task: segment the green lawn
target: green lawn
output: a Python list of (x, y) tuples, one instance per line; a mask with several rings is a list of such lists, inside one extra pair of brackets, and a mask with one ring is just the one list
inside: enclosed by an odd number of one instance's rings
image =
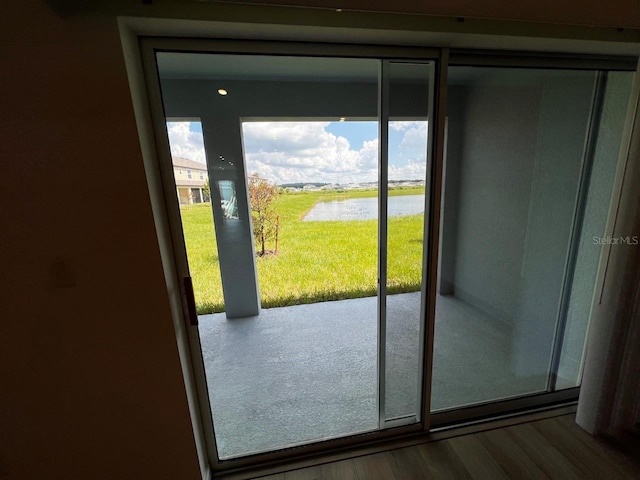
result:
[[(280, 229), (278, 254), (257, 258), (257, 263), (261, 303), (265, 308), (369, 296), (375, 295), (377, 274), (377, 220), (356, 221), (302, 222), (304, 215), (319, 201), (377, 196), (376, 190), (365, 191), (288, 193), (280, 195), (273, 204), (280, 216)], [(181, 208), (186, 244), (198, 311), (201, 314), (224, 311), (221, 281), (210, 203)], [(390, 293), (417, 291), (420, 285), (422, 246), (422, 215), (391, 218), (388, 225), (389, 235), (388, 287)], [(390, 195), (407, 195), (424, 193), (424, 189), (398, 189), (390, 191)]]

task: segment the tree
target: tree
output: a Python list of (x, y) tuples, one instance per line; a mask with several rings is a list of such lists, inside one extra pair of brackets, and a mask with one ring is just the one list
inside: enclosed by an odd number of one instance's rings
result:
[(250, 205), (253, 223), (253, 232), (256, 244), (259, 248), (259, 255), (263, 256), (267, 252), (266, 247), (266, 243), (270, 240), (275, 239), (275, 245), (274, 253), (277, 253), (277, 242), (279, 223), (279, 217), (271, 204), (278, 194), (278, 190), (277, 186), (262, 178), (256, 173), (249, 176), (248, 181)]
[(209, 199), (211, 198), (210, 189), (210, 185), (208, 177), (207, 179), (203, 185), (202, 189), (204, 194), (207, 199)]

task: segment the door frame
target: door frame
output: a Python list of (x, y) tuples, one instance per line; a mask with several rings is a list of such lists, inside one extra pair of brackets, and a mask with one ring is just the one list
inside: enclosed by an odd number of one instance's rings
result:
[[(438, 251), (432, 252), (430, 246), (440, 243), (431, 241), (432, 234), (439, 239), (439, 231), (432, 232), (433, 225), (439, 226), (439, 218), (432, 218), (433, 205), (439, 209), (439, 195), (434, 198), (436, 188), (432, 181), (437, 180), (441, 184), (441, 175), (434, 174), (436, 163), (433, 138), (441, 124), (436, 120), (437, 104), (436, 91), (446, 90), (446, 84), (438, 84), (439, 79), (438, 72), (442, 70), (442, 58), (446, 59), (447, 51), (441, 51), (441, 62), (424, 59), (384, 59), (380, 61), (378, 106), (379, 136), (379, 148), (378, 177), (379, 183), (378, 210), (378, 336), (378, 389), (379, 429), (382, 430), (414, 423), (423, 424), (423, 431), (429, 431), (430, 390), (431, 380), (425, 381), (425, 371), (431, 372), (430, 365), (427, 371), (425, 354), (433, 352), (433, 348), (428, 346), (425, 339), (431, 339), (432, 345), (435, 320), (435, 303), (437, 276)], [(432, 71), (428, 79), (428, 93), (429, 103), (426, 115), (428, 119), (424, 208), (419, 322), (419, 348), (418, 359), (424, 360), (418, 364), (416, 410), (415, 415), (408, 415), (395, 418), (387, 418), (386, 409), (386, 379), (387, 321), (388, 241), (388, 198), (389, 124), (391, 115), (390, 108), (390, 74), (392, 64), (415, 65), (433, 65)], [(427, 314), (433, 304), (433, 315), (429, 318)], [(436, 263), (434, 271), (429, 266)], [(428, 257), (434, 253), (434, 258)]]

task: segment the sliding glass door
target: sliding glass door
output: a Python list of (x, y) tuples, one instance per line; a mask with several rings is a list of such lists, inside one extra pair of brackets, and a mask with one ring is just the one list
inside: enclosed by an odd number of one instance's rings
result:
[(401, 426), (421, 429), (424, 316), (423, 253), (433, 62), (406, 63), (380, 59), (158, 52), (156, 56), (172, 163), (171, 192), (175, 191), (180, 223), (173, 226), (184, 240), (188, 287), (193, 289), (192, 307), (197, 313), (197, 329), (217, 460), (222, 461)]
[(598, 295), (597, 281), (603, 247), (609, 240), (605, 231), (631, 87), (631, 72), (615, 70), (617, 63), (597, 64), (567, 59), (567, 68), (552, 68), (539, 57), (533, 67), (509, 57), (456, 54), (431, 50), (222, 42), (186, 42), (182, 52), (173, 40), (150, 40), (143, 49), (156, 130), (162, 199), (175, 256), (172, 268), (181, 285), (181, 300), (211, 464), (219, 470), (375, 440), (577, 398), (591, 308)]

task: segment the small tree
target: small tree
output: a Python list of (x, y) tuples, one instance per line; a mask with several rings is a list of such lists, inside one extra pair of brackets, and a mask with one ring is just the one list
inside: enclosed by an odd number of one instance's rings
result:
[(274, 238), (276, 243), (275, 253), (277, 253), (277, 242), (279, 217), (273, 208), (271, 204), (278, 194), (278, 190), (277, 186), (262, 178), (256, 173), (249, 176), (248, 181), (250, 205), (253, 223), (253, 231), (256, 244), (259, 248), (259, 255), (263, 256), (266, 252), (266, 242)]
[(208, 178), (203, 185), (202, 189), (204, 194), (207, 199), (209, 199), (211, 198), (210, 189), (210, 183)]

